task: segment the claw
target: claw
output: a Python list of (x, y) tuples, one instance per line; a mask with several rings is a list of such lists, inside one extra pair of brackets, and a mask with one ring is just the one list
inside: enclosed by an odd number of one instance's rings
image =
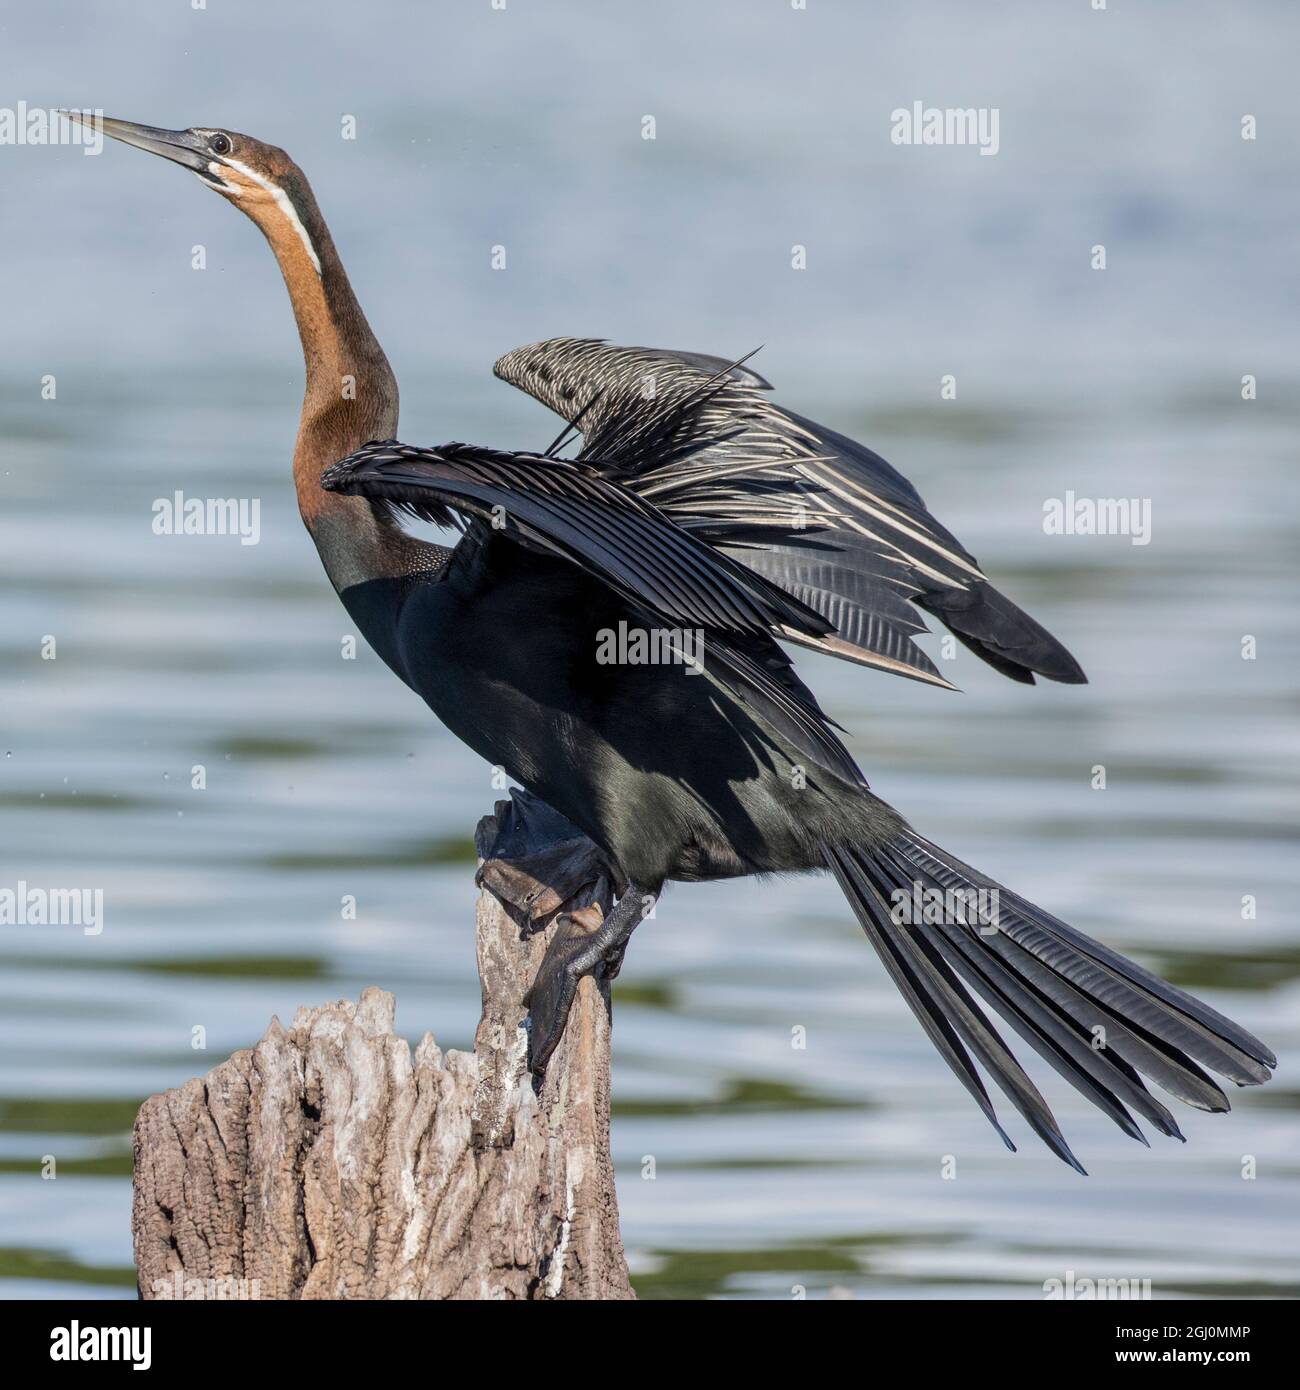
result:
[(543, 958), (534, 982), (523, 1002), (529, 1011), (528, 1034), (528, 1068), (540, 1086), (547, 1065), (561, 1039), (582, 977), (601, 971), (607, 980), (617, 974), (630, 936), (656, 898), (629, 884), (628, 890), (602, 921), (599, 908), (595, 903), (561, 917)]
[(555, 935), (548, 946), (533, 984), (522, 1002), (529, 1011), (528, 1069), (539, 1080), (544, 1077), (546, 1066), (562, 1037), (581, 978), (594, 970), (603, 958), (597, 952), (592, 960), (593, 938), (601, 923), (600, 909), (594, 905), (560, 918)]

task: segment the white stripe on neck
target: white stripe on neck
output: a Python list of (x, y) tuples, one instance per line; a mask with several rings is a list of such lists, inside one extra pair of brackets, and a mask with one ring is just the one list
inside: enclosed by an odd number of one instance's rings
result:
[[(322, 274), (320, 261), (309, 234), (288, 195), (269, 180), (248, 166), (225, 155), (222, 162), (255, 182), (268, 191), (297, 234), (305, 248), (318, 275)], [(219, 175), (222, 164), (214, 162), (210, 167)]]

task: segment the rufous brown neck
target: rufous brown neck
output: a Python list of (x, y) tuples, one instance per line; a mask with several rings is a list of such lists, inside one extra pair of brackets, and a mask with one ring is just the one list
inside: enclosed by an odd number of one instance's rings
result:
[(306, 372), (305, 390), (293, 461), (293, 472), (300, 513), (317, 546), (337, 588), (377, 575), (402, 571), (404, 534), (381, 519), (368, 501), (327, 492), (319, 485), (323, 470), (371, 440), (396, 436), (399, 400), (395, 376), (357, 300), (315, 199), (304, 178), (292, 192), (300, 227), (274, 209), (264, 216), (249, 210), (275, 252), (289, 294), (302, 345)]

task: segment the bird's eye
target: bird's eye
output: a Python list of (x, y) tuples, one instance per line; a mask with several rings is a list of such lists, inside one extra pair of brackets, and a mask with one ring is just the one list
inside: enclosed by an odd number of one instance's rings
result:
[(231, 141), (228, 136), (222, 133), (216, 133), (209, 138), (209, 147), (212, 152), (219, 155), (224, 155), (230, 153), (233, 147)]

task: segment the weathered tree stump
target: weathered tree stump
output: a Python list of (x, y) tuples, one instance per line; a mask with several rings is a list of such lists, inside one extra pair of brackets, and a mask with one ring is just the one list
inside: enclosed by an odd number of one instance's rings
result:
[[(287, 1031), (274, 1017), (263, 1039), (198, 1079), (146, 1101), (136, 1119), (133, 1233), (142, 1298), (235, 1297), (269, 1299), (632, 1298), (620, 1234), (609, 1140), (609, 987), (584, 979), (566, 1031), (538, 1094), (526, 1072), (523, 998), (557, 922), (523, 940), (527, 918), (484, 889), (477, 906), (477, 939), (483, 1006), (473, 1053), (441, 1052), (428, 1032), (413, 1052), (393, 1031), (395, 998), (372, 986), (352, 1001), (300, 1008)], [(480, 821), (476, 844), (485, 858), (501, 836), (515, 850), (534, 848), (526, 799)], [(593, 926), (610, 904), (610, 884), (599, 876), (563, 906)], [(554, 842), (546, 854), (591, 854), (588, 841)]]

